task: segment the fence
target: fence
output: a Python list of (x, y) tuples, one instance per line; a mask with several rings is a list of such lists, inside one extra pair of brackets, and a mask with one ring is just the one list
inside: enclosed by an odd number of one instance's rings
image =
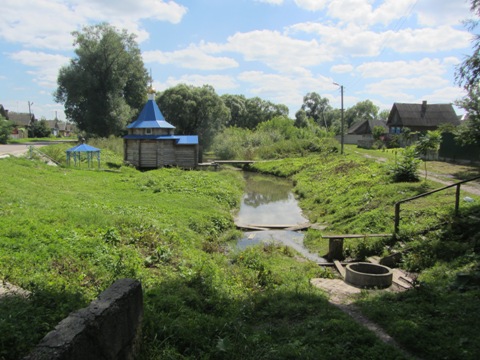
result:
[(480, 176), (474, 178), (462, 181), (428, 192), (409, 198), (400, 201), (395, 204), (395, 215), (394, 234), (398, 234), (400, 222), (400, 205), (404, 203), (430, 195), (438, 192), (444, 190), (454, 187), (456, 187), (455, 206), (455, 216), (457, 216), (459, 208), (460, 190), (460, 186), (465, 183), (479, 179), (480, 179)]

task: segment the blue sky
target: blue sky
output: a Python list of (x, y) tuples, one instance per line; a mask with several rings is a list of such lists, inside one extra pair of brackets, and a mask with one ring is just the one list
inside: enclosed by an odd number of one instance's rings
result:
[(461, 22), (470, 17), (469, 1), (459, 0), (170, 0), (3, 0), (0, 15), (0, 103), (9, 111), (28, 112), (28, 102), (33, 103), (31, 110), (38, 117), (65, 119), (62, 105), (54, 102), (53, 98), (58, 70), (74, 56), (71, 32), (103, 21), (136, 34), (146, 68), (152, 71), (155, 88), (160, 91), (180, 83), (198, 86), (209, 84), (220, 94), (241, 94), (249, 98), (254, 96), (289, 106), (291, 118), (301, 106), (304, 95), (313, 91), (328, 99), (333, 107), (340, 108), (340, 90), (333, 82), (344, 85), (344, 108), (368, 99), (383, 109), (390, 109), (394, 102), (452, 103), (465, 94), (454, 82), (455, 66), (471, 53), (471, 35)]

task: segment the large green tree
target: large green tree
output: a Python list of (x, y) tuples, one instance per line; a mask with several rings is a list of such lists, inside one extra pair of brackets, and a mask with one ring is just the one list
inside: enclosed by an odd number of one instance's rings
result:
[[(456, 76), (456, 80), (459, 85), (464, 87), (467, 91), (467, 95), (456, 103), (466, 110), (468, 115), (468, 120), (456, 130), (457, 140), (461, 143), (480, 143), (480, 34), (475, 33), (473, 40), (473, 54), (466, 57), (464, 61), (457, 67)], [(477, 18), (466, 22), (472, 32), (476, 31), (480, 24), (480, 0), (471, 0), (471, 10)]]
[(220, 97), (216, 93), (213, 87), (209, 85), (205, 85), (201, 87), (197, 87), (181, 84), (174, 87), (170, 88), (159, 94), (156, 100), (167, 121), (176, 127), (176, 133), (190, 135), (197, 134), (201, 145), (206, 149), (210, 146), (214, 136), (229, 122), (230, 116), (230, 112)]
[(300, 110), (304, 110), (307, 117), (312, 119), (319, 125), (328, 128), (331, 126), (333, 118), (332, 118), (331, 114), (332, 109), (327, 98), (322, 98), (318, 93), (314, 92), (310, 92), (304, 96), (302, 105)]
[(373, 102), (369, 100), (366, 100), (359, 102), (350, 108), (345, 111), (345, 130), (353, 125), (362, 121), (369, 120), (376, 120), (378, 117), (379, 107), (373, 104)]
[(240, 128), (253, 129), (259, 124), (279, 116), (288, 116), (289, 111), (287, 106), (282, 104), (276, 104), (262, 99), (258, 97), (248, 98), (242, 95), (234, 95), (226, 94), (221, 97), (227, 107), (229, 108), (231, 116), (229, 122), (225, 125), (230, 126), (235, 126)]
[(57, 79), (58, 87), (54, 95), (57, 102), (64, 104), (67, 118), (76, 124), (79, 129), (93, 135), (103, 137), (122, 134), (126, 124), (134, 118), (143, 105), (146, 99), (146, 89), (148, 81), (148, 74), (144, 66), (140, 51), (133, 34), (129, 34), (125, 29), (121, 31), (106, 23), (85, 27), (80, 31), (73, 32), (76, 57), (72, 59), (68, 65), (61, 68)]

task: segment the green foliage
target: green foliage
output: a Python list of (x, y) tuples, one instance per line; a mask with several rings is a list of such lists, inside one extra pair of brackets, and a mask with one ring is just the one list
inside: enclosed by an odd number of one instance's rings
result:
[(415, 182), (419, 180), (419, 176), (418, 169), (421, 161), (417, 157), (417, 155), (415, 147), (408, 147), (402, 150), (400, 155), (400, 159), (395, 161), (395, 162), (391, 169), (392, 177), (395, 182)]
[(224, 94), (221, 97), (225, 105), (230, 111), (230, 118), (225, 125), (229, 127), (237, 127), (245, 129), (254, 129), (259, 124), (275, 117), (288, 115), (288, 109), (285, 105), (277, 104), (256, 97), (248, 99), (241, 95)]
[(386, 129), (381, 126), (374, 126), (372, 133), (374, 140), (380, 140), (381, 136), (386, 134)]
[(327, 98), (322, 98), (318, 93), (312, 92), (304, 96), (303, 101), (301, 108), (307, 118), (312, 118), (319, 126), (323, 126), (328, 129), (332, 124), (332, 109)]
[(472, 88), (468, 91), (468, 95), (456, 104), (466, 110), (468, 114), (468, 118), (461, 125), (456, 128), (454, 132), (456, 141), (461, 145), (479, 143), (480, 141), (480, 91), (477, 86)]
[(213, 138), (217, 133), (221, 131), (230, 118), (229, 110), (225, 105), (221, 98), (216, 93), (213, 87), (209, 85), (198, 87), (181, 84), (163, 91), (157, 98), (158, 104), (167, 121), (176, 127), (176, 133), (187, 135), (197, 134), (201, 145), (207, 150), (210, 146)]
[(28, 137), (31, 138), (40, 138), (49, 137), (51, 134), (51, 130), (48, 125), (47, 121), (45, 119), (41, 119), (43, 120), (33, 122), (28, 128)]
[(12, 130), (14, 126), (12, 122), (7, 120), (2, 116), (0, 114), (0, 144), (6, 144), (11, 134)]
[(80, 31), (73, 32), (76, 57), (71, 60), (70, 64), (60, 69), (57, 82), (58, 87), (55, 93), (55, 100), (65, 105), (65, 112), (69, 120), (73, 121), (81, 131), (100, 137), (107, 137), (111, 135), (119, 135), (124, 131), (125, 127), (142, 107), (146, 99), (146, 88), (148, 76), (134, 35), (130, 34), (125, 30), (120, 31), (105, 23), (85, 27)]
[(338, 142), (332, 138), (328, 137), (329, 134), (314, 124), (309, 123), (308, 127), (302, 128), (296, 127), (293, 121), (282, 116), (260, 123), (254, 131), (236, 128), (228, 128), (215, 137), (212, 148), (216, 156), (222, 159), (268, 159), (281, 158), (293, 156), (302, 156), (309, 153), (322, 153), (337, 152)]

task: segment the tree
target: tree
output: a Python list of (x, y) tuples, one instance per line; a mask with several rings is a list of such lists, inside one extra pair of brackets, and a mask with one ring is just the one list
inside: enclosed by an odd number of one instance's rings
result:
[(442, 136), (441, 131), (437, 130), (429, 131), (423, 136), (419, 139), (416, 145), (416, 148), (418, 152), (424, 155), (425, 159), (424, 158), (425, 174), (425, 181), (427, 178), (427, 160), (429, 152), (438, 152), (442, 140)]
[(467, 111), (468, 116), (466, 121), (461, 125), (456, 128), (454, 132), (456, 141), (463, 145), (476, 143), (480, 143), (480, 90), (477, 85), (477, 88), (472, 88), (468, 90), (468, 95), (461, 100), (457, 101), (457, 105), (461, 107)]
[(12, 132), (12, 130), (14, 126), (13, 122), (10, 121), (5, 118), (1, 115), (0, 116), (0, 144), (6, 144)]
[(228, 122), (230, 118), (230, 111), (225, 105), (222, 99), (216, 93), (213, 87), (209, 85), (205, 85), (202, 87), (197, 87), (180, 84), (161, 93), (156, 100), (166, 120), (176, 127), (176, 133), (186, 135), (197, 134), (201, 145), (208, 149), (214, 137)]
[[(464, 61), (456, 68), (456, 80), (459, 85), (464, 87), (467, 91), (467, 95), (461, 100), (456, 103), (466, 110), (468, 114), (468, 119), (464, 125), (459, 126), (456, 132), (456, 137), (457, 141), (464, 144), (480, 142), (480, 91), (479, 87), (480, 77), (480, 34), (474, 34), (473, 43), (473, 54), (466, 57)], [(471, 11), (478, 17), (480, 17), (480, 0), (471, 0)], [(480, 19), (473, 19), (465, 22), (472, 32), (476, 30), (480, 24)]]
[(301, 109), (297, 111), (295, 115), (295, 120), (294, 125), (299, 128), (304, 128), (308, 126), (308, 118), (306, 114), (305, 110)]
[(380, 111), (378, 114), (378, 119), (383, 120), (387, 120), (389, 116), (391, 110), (383, 109), (385, 110)]
[(379, 107), (373, 104), (373, 102), (369, 100), (364, 100), (366, 101), (359, 102), (350, 108), (345, 111), (345, 121), (347, 129), (353, 125), (353, 124), (358, 123), (362, 121), (369, 120), (376, 120), (378, 117)]
[(302, 105), (301, 109), (305, 111), (307, 117), (314, 119), (316, 123), (327, 128), (332, 124), (326, 120), (332, 120), (331, 117), (328, 117), (327, 114), (332, 111), (332, 107), (331, 107), (327, 98), (322, 98), (318, 93), (312, 92), (304, 96)]
[(45, 118), (43, 118), (39, 121), (36, 121), (29, 125), (28, 130), (28, 137), (31, 138), (42, 138), (49, 137), (51, 134), (51, 130)]
[(70, 60), (70, 64), (60, 69), (57, 81), (58, 87), (54, 95), (55, 101), (64, 104), (67, 118), (76, 124), (79, 130), (101, 137), (107, 137), (111, 135), (120, 135), (125, 128), (126, 124), (132, 120), (145, 103), (148, 74), (144, 66), (140, 51), (133, 34), (128, 34), (126, 30), (119, 31), (114, 27), (105, 23), (97, 25), (85, 27), (80, 31), (73, 32), (76, 58)]
[(221, 96), (221, 98), (225, 105), (230, 111), (230, 118), (226, 126), (233, 126), (243, 128), (247, 127), (245, 125), (247, 115), (246, 102), (246, 98), (242, 95), (237, 95), (225, 94)]
[(399, 160), (395, 159), (395, 163), (391, 169), (394, 182), (415, 182), (419, 180), (418, 169), (421, 160), (417, 158), (417, 153), (415, 147), (410, 146), (405, 148), (401, 153), (401, 156)]

